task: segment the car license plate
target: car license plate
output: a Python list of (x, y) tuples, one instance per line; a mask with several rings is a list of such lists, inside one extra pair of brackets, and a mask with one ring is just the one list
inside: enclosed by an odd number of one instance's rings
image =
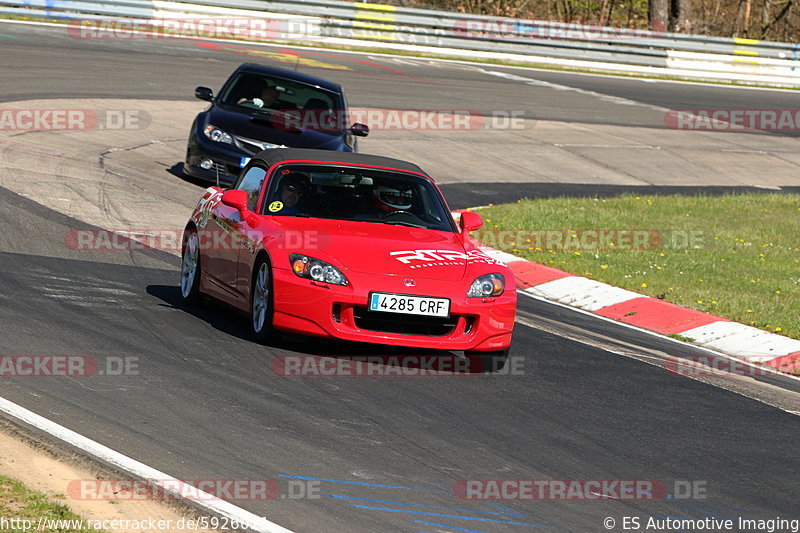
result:
[(449, 313), (450, 299), (416, 296), (372, 292), (370, 295), (369, 310), (374, 311), (429, 316), (448, 317)]
[(251, 158), (249, 157), (242, 157), (240, 161), (240, 168), (243, 168), (250, 162)]

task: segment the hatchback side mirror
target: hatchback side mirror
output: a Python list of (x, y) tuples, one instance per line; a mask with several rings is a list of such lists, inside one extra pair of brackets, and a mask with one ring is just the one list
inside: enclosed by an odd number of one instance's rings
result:
[(209, 88), (200, 86), (195, 89), (195, 97), (202, 100), (211, 102), (213, 99), (213, 91)]
[(361, 137), (366, 137), (369, 133), (369, 128), (367, 125), (360, 123), (355, 123), (351, 126), (350, 130), (353, 135)]

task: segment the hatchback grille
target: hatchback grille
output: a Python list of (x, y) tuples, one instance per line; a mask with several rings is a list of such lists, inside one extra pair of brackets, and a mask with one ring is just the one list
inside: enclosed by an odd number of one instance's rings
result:
[(425, 336), (447, 336), (453, 332), (458, 321), (458, 316), (444, 317), (433, 317), (377, 312), (370, 311), (365, 307), (353, 307), (353, 313), (355, 324), (358, 328), (378, 332)]

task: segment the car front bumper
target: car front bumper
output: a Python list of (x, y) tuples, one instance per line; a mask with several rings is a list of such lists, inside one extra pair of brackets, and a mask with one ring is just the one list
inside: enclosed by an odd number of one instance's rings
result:
[[(336, 338), (345, 340), (411, 347), (452, 350), (499, 351), (510, 346), (516, 310), (516, 292), (512, 289), (495, 298), (466, 298), (467, 287), (461, 282), (427, 279), (416, 279), (416, 286), (409, 288), (404, 285), (404, 277), (381, 274), (358, 274), (358, 289), (350, 285), (346, 287), (316, 282), (299, 277), (289, 270), (273, 268), (274, 325), (277, 329), (311, 335)], [(450, 317), (444, 318), (367, 311), (367, 302), (371, 291), (435, 297), (450, 297)]]
[[(233, 184), (238, 178), (242, 169), (250, 159), (251, 155), (231, 144), (214, 142), (202, 135), (197, 135), (195, 131), (190, 137), (187, 149), (186, 160), (184, 164), (184, 172), (188, 175), (200, 179), (212, 182), (216, 182), (218, 175), (220, 184), (229, 185)], [(206, 160), (210, 160), (212, 165), (209, 169), (202, 168), (201, 163)]]

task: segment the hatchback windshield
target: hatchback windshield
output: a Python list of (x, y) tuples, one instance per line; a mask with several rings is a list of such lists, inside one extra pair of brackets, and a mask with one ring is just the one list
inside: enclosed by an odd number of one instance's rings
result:
[(405, 173), (353, 167), (285, 164), (275, 171), (271, 180), (264, 213), (279, 216), (296, 216), (399, 225), (445, 231), (456, 231), (453, 220), (439, 192), (429, 180), (421, 176)]
[(271, 110), (310, 110), (335, 112), (341, 108), (340, 96), (334, 92), (295, 81), (248, 72), (242, 72), (226, 87), (221, 97), (221, 104), (238, 107), (244, 111)]

